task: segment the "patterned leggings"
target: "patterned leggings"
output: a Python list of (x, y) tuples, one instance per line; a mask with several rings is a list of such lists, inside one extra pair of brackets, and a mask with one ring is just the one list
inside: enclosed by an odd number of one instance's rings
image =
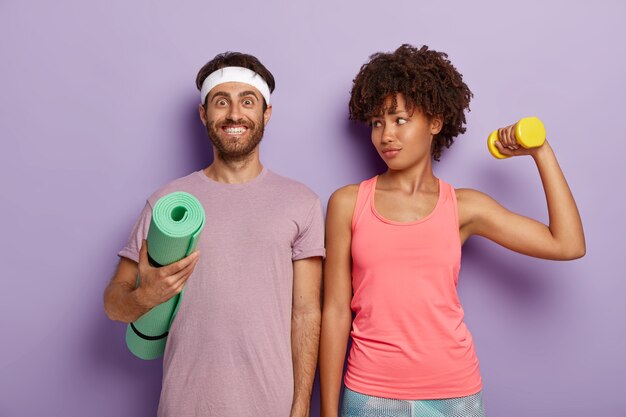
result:
[(341, 417), (485, 417), (481, 392), (465, 397), (435, 400), (401, 400), (376, 397), (355, 392), (345, 387), (341, 413)]

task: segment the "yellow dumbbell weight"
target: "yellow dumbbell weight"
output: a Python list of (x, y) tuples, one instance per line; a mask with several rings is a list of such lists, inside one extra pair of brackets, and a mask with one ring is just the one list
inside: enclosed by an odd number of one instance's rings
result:
[[(538, 147), (544, 143), (546, 136), (546, 130), (541, 120), (536, 117), (527, 117), (519, 120), (515, 126), (515, 133), (516, 141), (523, 147), (528, 149)], [(493, 156), (499, 159), (509, 158), (509, 156), (500, 153), (494, 143), (498, 140), (498, 131), (496, 130), (489, 135), (487, 143), (489, 150)]]

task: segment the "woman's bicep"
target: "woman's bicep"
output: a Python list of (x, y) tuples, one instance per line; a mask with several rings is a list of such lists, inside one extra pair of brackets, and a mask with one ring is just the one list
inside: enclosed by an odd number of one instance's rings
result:
[(555, 240), (548, 226), (538, 221), (509, 210), (487, 195), (474, 190), (467, 190), (466, 194), (459, 200), (459, 212), (465, 214), (465, 225), (467, 235), (477, 235), (482, 236), (500, 245), (516, 252), (530, 256), (548, 259), (560, 259), (559, 250)]

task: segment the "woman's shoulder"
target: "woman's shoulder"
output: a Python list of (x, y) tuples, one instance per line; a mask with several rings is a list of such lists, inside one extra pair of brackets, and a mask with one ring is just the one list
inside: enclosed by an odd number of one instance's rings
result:
[(339, 202), (350, 204), (351, 203), (353, 204), (357, 198), (359, 189), (363, 188), (367, 189), (375, 183), (377, 176), (376, 176), (360, 182), (362, 183), (355, 184), (350, 184), (342, 187), (336, 190), (331, 196), (331, 200), (335, 200)]
[(496, 215), (500, 207), (499, 203), (487, 194), (477, 190), (468, 188), (454, 189), (456, 196), (460, 227), (462, 226), (479, 221), (486, 218), (492, 217)]
[(329, 200), (329, 206), (341, 206), (339, 207), (348, 206), (353, 206), (357, 198), (359, 188), (360, 184), (350, 184), (340, 188), (333, 192)]
[(474, 189), (468, 188), (455, 188), (454, 190), (456, 198), (458, 203), (466, 206), (470, 206), (481, 205), (494, 200), (488, 195), (480, 191)]

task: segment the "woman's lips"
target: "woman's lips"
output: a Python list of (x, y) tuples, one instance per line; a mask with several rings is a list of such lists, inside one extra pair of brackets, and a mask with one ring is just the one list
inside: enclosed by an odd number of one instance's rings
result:
[(385, 158), (392, 158), (398, 155), (401, 149), (397, 148), (390, 148), (386, 149), (383, 149), (381, 152)]

